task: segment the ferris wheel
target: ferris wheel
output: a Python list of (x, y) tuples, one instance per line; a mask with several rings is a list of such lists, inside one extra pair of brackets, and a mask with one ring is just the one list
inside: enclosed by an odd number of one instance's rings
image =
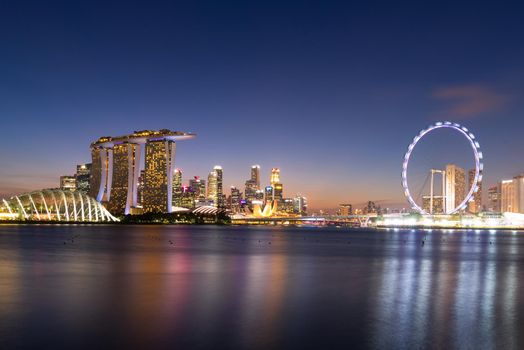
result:
[(404, 158), (402, 169), (402, 186), (406, 197), (412, 208), (421, 214), (433, 214), (433, 174), (436, 172), (442, 172), (443, 179), (442, 202), (445, 196), (444, 191), (444, 179), (445, 171), (431, 169), (431, 208), (430, 213), (426, 210), (415, 201), (410, 191), (408, 177), (408, 171), (410, 163), (410, 159), (413, 151), (420, 140), (433, 131), (444, 128), (457, 132), (467, 140), (473, 151), (473, 155), (475, 167), (475, 171), (474, 176), (468, 191), (463, 200), (448, 206), (444, 206), (443, 214), (453, 214), (466, 208), (469, 202), (474, 201), (474, 196), (479, 190), (483, 172), (482, 153), (480, 150), (480, 146), (474, 135), (465, 127), (458, 124), (447, 121), (445, 122), (438, 122), (429, 126), (429, 127), (420, 131), (409, 146)]

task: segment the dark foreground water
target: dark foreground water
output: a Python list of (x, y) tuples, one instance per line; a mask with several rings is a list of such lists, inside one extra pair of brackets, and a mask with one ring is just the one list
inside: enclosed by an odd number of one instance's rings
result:
[(386, 349), (453, 348), (476, 349), (524, 349), (524, 232), (454, 231), (372, 231), (318, 228), (223, 227), (205, 226), (0, 226), (0, 348), (98, 349), (102, 348), (185, 349), (326, 349), (372, 348)]

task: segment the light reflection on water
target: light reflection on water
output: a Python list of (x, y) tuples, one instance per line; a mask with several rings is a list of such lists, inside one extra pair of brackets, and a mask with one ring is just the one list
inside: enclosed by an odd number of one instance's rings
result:
[(95, 348), (102, 346), (136, 348), (216, 348), (261, 349), (274, 348), (297, 349), (341, 348), (522, 348), (524, 293), (519, 291), (524, 273), (524, 232), (428, 231), (398, 230), (380, 231), (263, 227), (158, 226), (0, 226), (0, 348), (22, 347)]

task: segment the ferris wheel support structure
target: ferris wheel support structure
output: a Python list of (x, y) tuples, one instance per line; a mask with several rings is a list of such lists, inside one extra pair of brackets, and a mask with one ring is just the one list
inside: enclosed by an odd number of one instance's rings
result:
[[(482, 180), (483, 167), (482, 158), (483, 158), (480, 146), (474, 135), (465, 127), (459, 124), (447, 121), (445, 122), (438, 122), (429, 126), (429, 127), (420, 131), (409, 146), (404, 158), (402, 169), (402, 186), (406, 197), (412, 208), (421, 214), (433, 214), (433, 170), (432, 168), (431, 179), (430, 213), (426, 212), (423, 208), (416, 203), (410, 192), (408, 182), (408, 171), (411, 155), (416, 145), (424, 136), (433, 131), (443, 128), (451, 129), (458, 132), (467, 139), (473, 151), (475, 166), (475, 175), (470, 189), (463, 201), (454, 207), (449, 208), (444, 204), (444, 214), (454, 214), (466, 208), (468, 203), (474, 200), (474, 195), (478, 192), (480, 184)], [(445, 194), (442, 192), (443, 202)], [(442, 175), (445, 182), (445, 173)]]

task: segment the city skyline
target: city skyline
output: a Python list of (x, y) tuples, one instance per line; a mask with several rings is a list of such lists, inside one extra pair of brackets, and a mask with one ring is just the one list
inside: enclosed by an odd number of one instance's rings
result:
[[(524, 165), (514, 151), (524, 147), (519, 131), (523, 128), (524, 52), (520, 34), (524, 28), (518, 12), (510, 7), (454, 4), (452, 11), (443, 4), (421, 8), (386, 3), (378, 10), (366, 4), (319, 4), (316, 9), (298, 4), (281, 4), (276, 11), (272, 4), (214, 5), (212, 13), (196, 5), (159, 5), (155, 9), (131, 3), (124, 9), (93, 2), (89, 5), (69, 4), (55, 11), (44, 5), (9, 4), (1, 14), (0, 26), (7, 37), (0, 69), (5, 77), (0, 84), (0, 112), (4, 136), (0, 141), (0, 197), (58, 185), (58, 176), (73, 173), (75, 165), (90, 162), (89, 145), (99, 134), (121, 135), (133, 130), (170, 128), (195, 132), (200, 136), (189, 144), (181, 144), (175, 164), (187, 174), (206, 176), (213, 164), (224, 166), (224, 187), (243, 187), (246, 167), (259, 163), (265, 175), (273, 167), (285, 169), (286, 193), (306, 193), (313, 209), (337, 208), (340, 203), (364, 204), (371, 199), (383, 206), (407, 206), (399, 183), (400, 163), (407, 144), (422, 127), (440, 119), (467, 124), (480, 140), (485, 154), (485, 189), (524, 171)], [(64, 31), (60, 24), (67, 18), (70, 30)], [(200, 27), (191, 23), (201, 23), (205, 17), (207, 25)], [(143, 25), (133, 26), (137, 18)], [(410, 24), (420, 28), (414, 33)], [(14, 146), (23, 139), (23, 147)]]

